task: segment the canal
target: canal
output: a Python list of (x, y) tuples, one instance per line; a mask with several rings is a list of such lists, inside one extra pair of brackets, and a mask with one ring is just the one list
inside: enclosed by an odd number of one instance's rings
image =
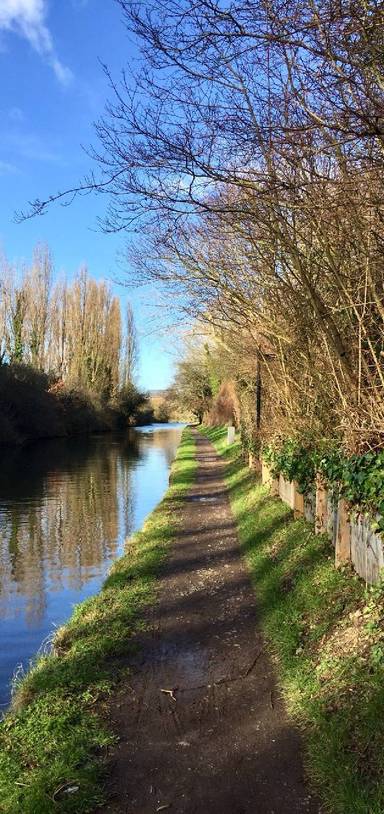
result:
[(29, 445), (20, 449), (0, 449), (0, 711), (9, 705), (13, 677), (28, 668), (30, 661), (41, 648), (47, 647), (54, 631), (70, 616), (73, 606), (98, 591), (113, 562), (123, 551), (126, 538), (141, 527), (145, 518), (161, 499), (167, 487), (170, 467), (176, 453), (183, 425), (169, 424), (130, 430), (124, 435), (107, 435), (47, 441)]

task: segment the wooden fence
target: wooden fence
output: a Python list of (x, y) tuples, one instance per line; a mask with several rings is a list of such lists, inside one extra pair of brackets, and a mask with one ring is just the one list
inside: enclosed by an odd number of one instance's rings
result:
[(335, 549), (335, 565), (339, 566), (350, 561), (359, 575), (368, 583), (373, 584), (379, 580), (381, 571), (384, 567), (383, 537), (372, 529), (372, 517), (353, 511), (343, 499), (335, 500), (331, 491), (327, 489), (320, 476), (317, 476), (314, 492), (303, 495), (298, 491), (296, 483), (285, 480), (281, 474), (278, 479), (272, 477), (270, 467), (262, 461), (261, 469), (263, 482), (269, 486), (272, 495), (280, 497), (293, 511), (295, 517), (303, 516), (307, 521), (313, 523), (316, 533), (327, 533), (332, 541)]

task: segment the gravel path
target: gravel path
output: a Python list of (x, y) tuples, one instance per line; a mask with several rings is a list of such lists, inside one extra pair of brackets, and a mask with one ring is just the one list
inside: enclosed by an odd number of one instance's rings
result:
[(109, 764), (110, 803), (98, 811), (131, 814), (152, 814), (163, 811), (174, 814), (319, 814), (319, 806), (304, 783), (299, 735), (287, 719), (258, 626), (254, 594), (246, 567), (240, 555), (236, 531), (223, 478), (223, 464), (208, 441), (196, 433), (198, 469), (196, 482), (185, 501), (181, 529), (161, 575), (159, 600), (150, 613), (150, 633), (142, 637), (140, 657), (135, 662), (133, 672), (113, 703), (111, 714), (114, 728), (121, 738)]

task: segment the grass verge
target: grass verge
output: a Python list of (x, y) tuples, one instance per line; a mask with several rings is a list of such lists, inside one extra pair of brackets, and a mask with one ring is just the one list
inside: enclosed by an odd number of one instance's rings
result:
[(92, 810), (103, 800), (101, 760), (104, 748), (113, 742), (113, 735), (104, 728), (101, 711), (119, 676), (119, 668), (134, 647), (131, 636), (144, 626), (142, 610), (155, 598), (156, 577), (177, 528), (178, 506), (194, 478), (195, 467), (194, 444), (190, 431), (185, 429), (172, 470), (170, 487), (165, 497), (146, 522), (142, 530), (129, 539), (125, 553), (114, 565), (100, 593), (77, 606), (70, 620), (56, 635), (52, 654), (39, 658), (17, 688), (12, 709), (0, 724), (0, 811), (4, 814), (50, 814), (54, 811), (84, 813)]
[(227, 461), (227, 483), (241, 541), (251, 572), (264, 631), (278, 665), (277, 669), (288, 711), (302, 728), (308, 773), (326, 806), (334, 814), (384, 814), (384, 584), (366, 589), (364, 584), (350, 568), (334, 569), (334, 548), (324, 535), (316, 536), (305, 520), (293, 520), (291, 511), (280, 500), (269, 497), (265, 488), (259, 484), (242, 459), (239, 441), (226, 446), (227, 428), (203, 428), (204, 432)]

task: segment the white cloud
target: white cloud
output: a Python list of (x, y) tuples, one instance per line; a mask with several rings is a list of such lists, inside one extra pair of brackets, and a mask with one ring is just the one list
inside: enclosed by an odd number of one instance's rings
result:
[(46, 24), (46, 0), (0, 0), (0, 30), (11, 31), (16, 31), (27, 39), (36, 52), (48, 62), (58, 79), (63, 85), (67, 85), (72, 79), (72, 72), (59, 59), (56, 54), (51, 34)]

